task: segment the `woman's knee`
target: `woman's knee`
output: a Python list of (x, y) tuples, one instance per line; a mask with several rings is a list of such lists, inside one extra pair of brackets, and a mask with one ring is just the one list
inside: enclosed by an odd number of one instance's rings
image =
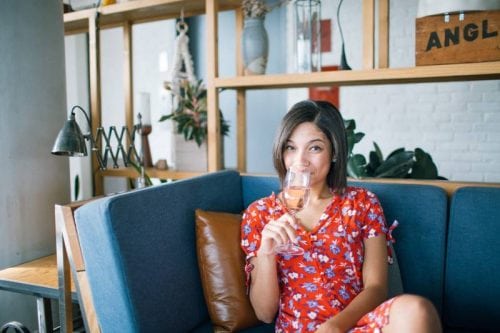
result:
[(410, 313), (414, 316), (436, 316), (437, 312), (433, 304), (427, 299), (421, 296), (415, 295), (406, 294), (398, 297), (394, 302), (394, 307), (398, 308), (398, 312)]
[(407, 332), (441, 332), (441, 323), (435, 307), (429, 300), (421, 296), (405, 294), (397, 297), (392, 305), (390, 315), (390, 324), (384, 332), (399, 332), (403, 330)]

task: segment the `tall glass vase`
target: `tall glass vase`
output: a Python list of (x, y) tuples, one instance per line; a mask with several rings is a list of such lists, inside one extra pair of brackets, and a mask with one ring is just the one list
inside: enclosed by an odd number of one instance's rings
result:
[(268, 58), (268, 35), (264, 25), (264, 17), (260, 18), (248, 18), (244, 20), (244, 25), (242, 41), (244, 68), (246, 75), (264, 74), (266, 70)]
[(321, 0), (295, 0), (294, 4), (295, 14), (295, 50), (296, 66), (297, 72), (302, 73), (321, 71), (321, 35), (320, 31), (321, 9)]

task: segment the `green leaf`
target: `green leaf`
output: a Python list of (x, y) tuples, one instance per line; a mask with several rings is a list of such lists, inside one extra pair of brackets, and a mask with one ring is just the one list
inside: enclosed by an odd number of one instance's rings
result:
[(344, 126), (347, 132), (348, 131), (353, 131), (355, 128), (355, 121), (352, 119), (344, 119), (343, 122), (344, 122)]
[(170, 119), (176, 116), (175, 115), (174, 113), (170, 113), (172, 114), (162, 116), (159, 120), (160, 122), (163, 121)]
[(375, 152), (379, 160), (382, 161), (384, 160), (382, 152), (380, 148), (376, 142), (373, 142), (374, 148), (375, 148)]
[(397, 149), (396, 149), (390, 153), (387, 157), (387, 159), (391, 158), (393, 156), (402, 153), (400, 152), (405, 152), (405, 148), (399, 148)]
[(384, 178), (405, 178), (410, 170), (414, 162), (413, 159), (414, 153), (410, 151), (399, 151), (395, 153), (391, 153), (391, 156), (386, 159), (375, 171), (375, 177)]
[(365, 135), (365, 133), (359, 132), (354, 134), (354, 143), (359, 143)]
[(415, 148), (415, 158), (416, 160), (413, 166), (410, 174), (410, 178), (417, 179), (434, 179), (438, 178), (438, 171), (436, 166), (433, 161), (431, 156), (420, 148)]
[(357, 179), (368, 176), (367, 175), (366, 170), (366, 160), (364, 156), (360, 154), (356, 154), (354, 155), (348, 159), (347, 167), (347, 171), (349, 176)]
[(194, 127), (189, 125), (184, 128), (184, 135), (186, 140), (191, 140), (193, 137)]
[(199, 134), (195, 135), (195, 140), (199, 148), (203, 143), (204, 139), (204, 137), (203, 136), (198, 133)]
[(369, 176), (374, 176), (375, 172), (376, 169), (381, 165), (383, 161), (375, 151), (371, 151), (369, 154), (369, 162), (367, 166), (367, 172)]

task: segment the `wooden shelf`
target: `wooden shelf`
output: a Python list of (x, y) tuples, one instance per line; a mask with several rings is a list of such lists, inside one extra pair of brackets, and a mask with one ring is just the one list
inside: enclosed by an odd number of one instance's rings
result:
[[(151, 178), (168, 179), (178, 179), (189, 178), (201, 175), (207, 172), (190, 172), (171, 170), (161, 170), (154, 168), (147, 168), (145, 171), (147, 175)], [(114, 168), (103, 170), (99, 170), (98, 172), (101, 176), (118, 177), (134, 178), (138, 178), (139, 174), (134, 168), (131, 167), (127, 168), (123, 167), (121, 168)]]
[(342, 86), (413, 83), (457, 81), (476, 80), (500, 79), (500, 61), (495, 62), (425, 66), (410, 68), (396, 68), (365, 70), (337, 71), (308, 73), (302, 74), (286, 74), (243, 76), (228, 78), (215, 78), (215, 87), (234, 89), (240, 88), (245, 89), (270, 89), (333, 85)]
[[(96, 12), (99, 14), (99, 24), (101, 28), (109, 27), (122, 24), (123, 22), (138, 23), (179, 17), (182, 10), (184, 11), (184, 16), (186, 17), (205, 14), (205, 0), (136, 0), (95, 8), (82, 10), (64, 14), (65, 33), (68, 34), (84, 32), (88, 29), (88, 20), (93, 18)], [(237, 0), (219, 0), (219, 11), (232, 10), (241, 6), (241, 1)]]

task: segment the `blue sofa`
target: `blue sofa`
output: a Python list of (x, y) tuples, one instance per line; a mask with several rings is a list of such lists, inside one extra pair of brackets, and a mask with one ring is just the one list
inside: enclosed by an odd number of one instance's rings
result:
[[(197, 262), (195, 238), (195, 209), (239, 213), (254, 200), (279, 190), (278, 180), (274, 177), (243, 176), (234, 171), (223, 171), (194, 178), (174, 182), (99, 199), (84, 205), (75, 211), (76, 224), (96, 313), (103, 332), (213, 332), (203, 294)], [(395, 246), (404, 291), (425, 296), (433, 302), (441, 315), (445, 332), (499, 332), (500, 310), (500, 188), (480, 187), (461, 187), (450, 199), (442, 188), (430, 185), (385, 183), (365, 181), (350, 184), (365, 187), (376, 193), (382, 204), (388, 221), (398, 220), (400, 224), (394, 233), (396, 240)], [(261, 325), (244, 332), (273, 332), (272, 325)]]

